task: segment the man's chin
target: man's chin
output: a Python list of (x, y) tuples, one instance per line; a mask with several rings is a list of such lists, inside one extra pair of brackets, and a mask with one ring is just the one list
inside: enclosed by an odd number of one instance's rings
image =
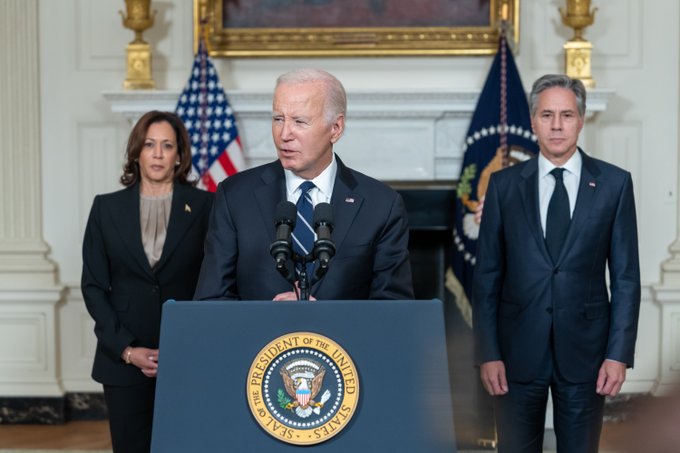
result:
[(290, 158), (282, 157), (284, 156), (279, 156), (279, 160), (284, 168), (292, 170), (294, 166), (294, 160)]
[(292, 172), (296, 173), (298, 167), (294, 158), (288, 158), (284, 156), (279, 155), (279, 160), (283, 168)]
[(562, 158), (566, 156), (570, 155), (576, 152), (577, 148), (570, 148), (565, 146), (563, 147), (559, 147), (551, 146), (546, 149), (548, 156), (555, 158)]

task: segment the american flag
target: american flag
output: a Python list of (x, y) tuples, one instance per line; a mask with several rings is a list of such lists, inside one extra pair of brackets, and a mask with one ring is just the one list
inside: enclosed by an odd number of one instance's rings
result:
[(191, 142), (193, 171), (199, 179), (198, 187), (214, 192), (219, 182), (245, 168), (245, 163), (241, 144), (233, 112), (213, 64), (208, 55), (204, 41), (201, 40), (194, 61), (190, 78), (180, 97), (175, 111), (187, 128)]

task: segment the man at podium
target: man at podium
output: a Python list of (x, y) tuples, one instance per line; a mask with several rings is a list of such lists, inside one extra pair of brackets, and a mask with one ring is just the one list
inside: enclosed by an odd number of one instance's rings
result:
[[(408, 300), (414, 298), (408, 248), (408, 221), (402, 197), (385, 184), (347, 167), (333, 151), (333, 146), (343, 134), (345, 125), (346, 93), (341, 83), (332, 74), (316, 69), (301, 69), (281, 75), (277, 81), (273, 100), (272, 133), (279, 160), (231, 176), (218, 186), (205, 245), (205, 252), (195, 296), (197, 300), (225, 299), (248, 300), (294, 300), (300, 298), (299, 286), (308, 287), (310, 299), (391, 299)], [(324, 272), (319, 272), (320, 263), (314, 250), (322, 235), (324, 240), (332, 242), (332, 262), (326, 257)], [(291, 230), (283, 241), (290, 243), (290, 249), (277, 253), (277, 261), (270, 256), (270, 245), (287, 227)], [(332, 219), (321, 223), (313, 221), (311, 216), (318, 205), (330, 203), (329, 214)], [(280, 214), (281, 202), (292, 202), (292, 214)], [(276, 265), (279, 259), (290, 263), (288, 277)]]

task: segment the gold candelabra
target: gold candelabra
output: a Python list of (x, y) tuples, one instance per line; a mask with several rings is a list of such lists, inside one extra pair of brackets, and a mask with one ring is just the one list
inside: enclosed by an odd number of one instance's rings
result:
[(567, 6), (566, 13), (561, 7), (559, 10), (564, 24), (574, 29), (574, 34), (573, 38), (564, 44), (566, 73), (569, 77), (579, 79), (583, 82), (585, 86), (591, 88), (596, 85), (591, 73), (591, 66), (592, 44), (582, 37), (583, 29), (590, 25), (594, 22), (594, 18), (597, 8), (590, 9), (591, 0), (567, 0)]
[(155, 88), (155, 83), (151, 76), (151, 52), (150, 45), (142, 39), (142, 33), (143, 31), (153, 26), (156, 10), (151, 13), (150, 6), (151, 0), (125, 0), (126, 6), (127, 18), (121, 10), (119, 12), (123, 20), (124, 27), (135, 31), (135, 39), (129, 43), (126, 49), (127, 55), (127, 75), (123, 85), (124, 89), (151, 89)]

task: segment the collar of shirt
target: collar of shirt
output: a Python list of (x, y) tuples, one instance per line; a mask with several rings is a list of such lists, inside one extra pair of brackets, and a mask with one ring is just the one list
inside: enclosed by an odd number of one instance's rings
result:
[[(317, 186), (309, 192), (314, 206), (322, 202), (330, 203), (332, 193), (337, 172), (337, 162), (334, 153), (332, 161), (316, 178), (310, 180)], [(287, 200), (296, 203), (301, 194), (298, 187), (306, 180), (296, 175), (290, 170), (284, 169), (286, 182)]]
[[(582, 163), (582, 157), (578, 149), (565, 164), (560, 168), (564, 168), (568, 174), (574, 175), (578, 181), (580, 178)], [(539, 152), (538, 161), (539, 180), (545, 178), (556, 166), (540, 153)], [(568, 176), (565, 175), (565, 184)]]

